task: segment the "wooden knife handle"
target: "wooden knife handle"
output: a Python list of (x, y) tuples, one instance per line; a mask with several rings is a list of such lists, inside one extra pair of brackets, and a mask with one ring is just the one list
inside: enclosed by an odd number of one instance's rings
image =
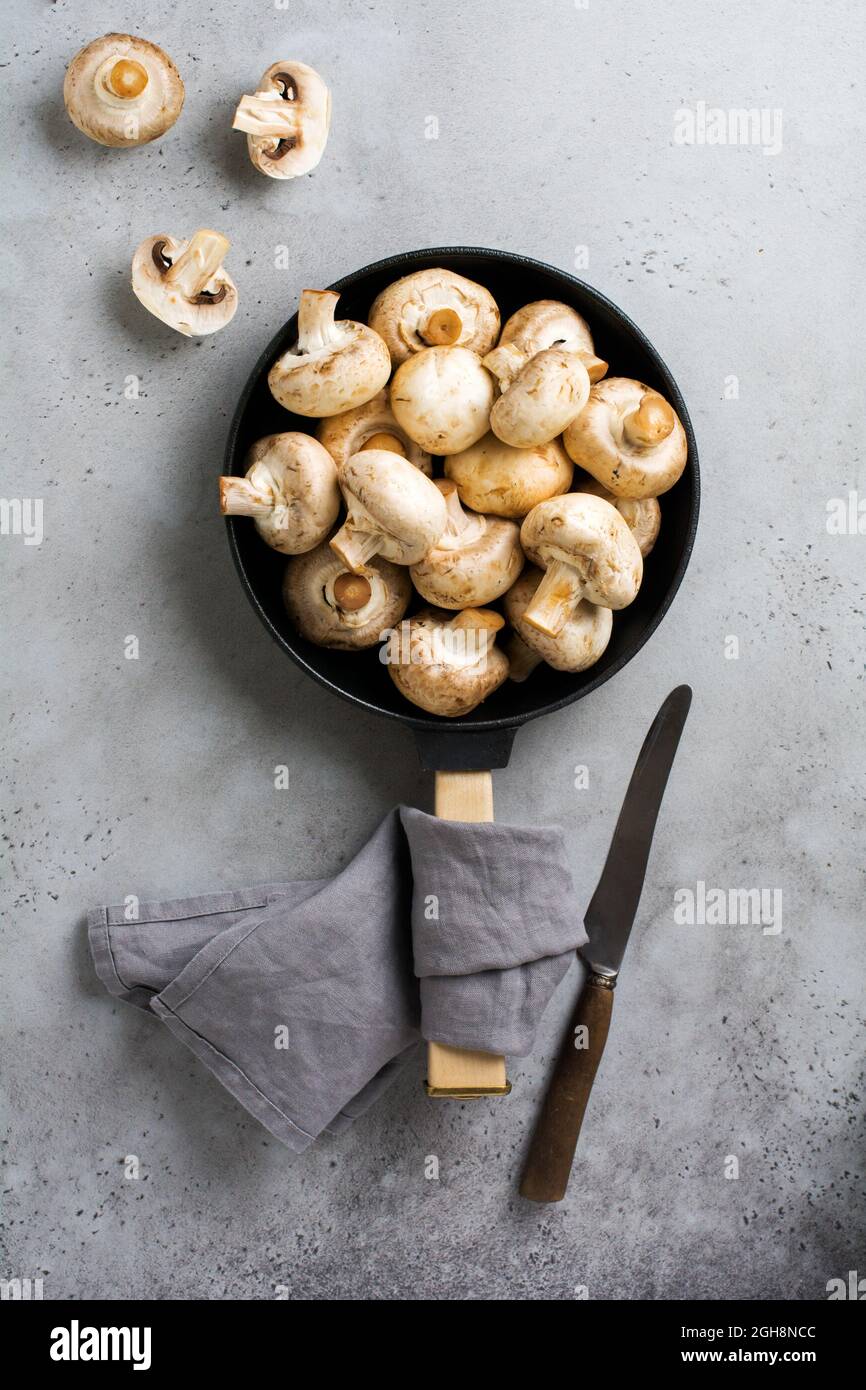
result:
[[(511, 1089), (506, 1077), (505, 1058), (494, 1054), (460, 1049), (430, 1041), (428, 1045), (427, 1095), (443, 1098), (464, 1099), (487, 1095), (507, 1095)], [(460, 772), (436, 772), (435, 777), (435, 815), (448, 820), (472, 822), (490, 822), (494, 820), (492, 779), (490, 771)]]
[(526, 1199), (541, 1202), (558, 1202), (565, 1196), (583, 1118), (607, 1039), (612, 1011), (615, 979), (590, 973), (585, 981), (563, 1042), (535, 1129), (523, 1171), (519, 1192)]

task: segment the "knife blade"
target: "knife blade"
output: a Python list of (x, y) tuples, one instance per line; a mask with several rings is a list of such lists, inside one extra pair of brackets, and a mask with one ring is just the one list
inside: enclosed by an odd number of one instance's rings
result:
[(530, 1145), (519, 1188), (521, 1196), (538, 1202), (556, 1202), (565, 1196), (583, 1118), (607, 1038), (613, 1006), (614, 990), (641, 896), (654, 832), (663, 796), (692, 699), (690, 686), (676, 687), (662, 704), (644, 740), (625, 796), (602, 873), (584, 919), (589, 941), (579, 952), (588, 969), (555, 1066)]

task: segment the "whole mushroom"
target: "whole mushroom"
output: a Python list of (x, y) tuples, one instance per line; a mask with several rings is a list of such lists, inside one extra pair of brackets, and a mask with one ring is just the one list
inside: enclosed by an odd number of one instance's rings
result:
[(600, 483), (590, 475), (582, 474), (575, 484), (575, 490), (601, 497), (616, 507), (631, 530), (640, 549), (642, 557), (646, 559), (653, 549), (659, 533), (661, 524), (661, 506), (656, 498), (635, 499), (618, 497), (610, 492)]
[(469, 713), (501, 685), (508, 675), (508, 659), (495, 643), (496, 633), (505, 625), (501, 615), (486, 609), (466, 609), (456, 615), (430, 607), (404, 622), (391, 636), (382, 653), (395, 685), (406, 698), (428, 712), (448, 717), (457, 717)]
[(635, 599), (642, 579), (643, 563), (637, 542), (617, 509), (603, 499), (582, 493), (571, 493), (542, 502), (527, 515), (521, 529), (521, 543), (528, 558), (547, 571), (524, 614), (524, 620), (543, 634), (556, 638), (582, 599), (612, 609), (623, 609)]
[(467, 348), (439, 346), (426, 348), (412, 355), (396, 369), (390, 388), (391, 408), (398, 422), (410, 437), (424, 449), (435, 455), (451, 455), (468, 448), (487, 432), (494, 393), (493, 381), (477, 354)]
[(319, 440), (328, 450), (338, 466), (352, 455), (365, 449), (382, 449), (402, 455), (428, 476), (432, 475), (433, 468), (430, 454), (420, 448), (399, 425), (391, 410), (388, 389), (383, 387), (371, 400), (342, 414), (321, 420), (316, 431)]
[(256, 442), (248, 452), (246, 477), (220, 477), (220, 507), (223, 515), (252, 517), (263, 540), (275, 550), (288, 555), (303, 554), (320, 545), (336, 521), (341, 503), (336, 467), (329, 453), (316, 439), (299, 432), (286, 432), (265, 437)]
[(377, 556), (358, 574), (349, 571), (328, 544), (323, 544), (305, 554), (291, 559), (286, 568), (283, 586), (283, 597), (287, 612), (303, 637), (319, 645), (339, 650), (356, 650), (374, 646), (401, 620), (412, 596), (412, 586), (406, 569)]
[(637, 381), (620, 377), (612, 377), (593, 385), (586, 407), (564, 432), (563, 443), (572, 460), (618, 497), (640, 499), (658, 497), (672, 488), (683, 472), (687, 457), (687, 442), (684, 429), (674, 410), (661, 394)]
[(505, 596), (503, 602), (506, 616), (514, 631), (507, 648), (511, 680), (521, 683), (543, 661), (559, 671), (574, 673), (587, 669), (598, 661), (609, 643), (613, 621), (611, 609), (590, 603), (583, 598), (571, 612), (557, 636), (549, 636), (525, 621), (524, 615), (543, 579), (542, 571), (533, 566), (528, 566)]
[(163, 234), (147, 238), (137, 249), (133, 257), (131, 278), (133, 291), (141, 303), (160, 320), (185, 336), (203, 336), (222, 329), (233, 317), (239, 304), (237, 288), (222, 263), (230, 245), (227, 238), (211, 229), (198, 229), (188, 241)]
[(461, 502), (476, 511), (513, 519), (523, 519), (539, 502), (568, 491), (572, 480), (574, 467), (559, 442), (555, 441), (529, 449), (518, 449), (502, 442), (491, 432), (473, 446), (445, 460), (445, 474), (457, 484)]
[(331, 538), (330, 545), (346, 566), (355, 573), (361, 572), (372, 557), (378, 554), (398, 564), (409, 566), (421, 560), (440, 538), (445, 529), (447, 514), (445, 499), (430, 479), (400, 455), (382, 449), (366, 449), (352, 456), (339, 466), (337, 474), (347, 507), (347, 517), (339, 531)]
[(367, 321), (382, 337), (388, 346), (394, 366), (398, 366), (413, 354), (431, 346), (463, 346), (482, 356), (492, 348), (499, 334), (500, 316), (495, 300), (485, 287), (452, 271), (435, 267), (408, 275), (385, 288), (374, 301)]
[[(522, 359), (513, 357), (509, 348), (498, 349), (483, 358), (484, 363), (499, 379), (501, 393), (493, 405), (490, 418), (491, 429), (501, 441), (516, 447), (527, 448), (546, 443), (556, 438), (584, 407), (589, 397), (590, 381), (586, 366), (578, 353), (555, 347), (542, 350), (520, 366)], [(515, 375), (514, 366), (520, 365)]]
[(67, 68), (64, 84), (64, 101), (68, 115), (79, 130), (91, 139), (105, 146), (120, 148), (138, 147), (162, 136), (178, 120), (184, 101), (184, 85), (174, 63), (157, 45), (132, 34), (110, 33), (88, 44), (77, 53)]
[(268, 381), (271, 392), (279, 403), (291, 412), (307, 417), (322, 417), (340, 414), (367, 402), (383, 388), (390, 376), (390, 359), (387, 348), (379, 335), (366, 325), (352, 320), (335, 321), (335, 309), (340, 295), (331, 291), (308, 290), (302, 291), (298, 316), (298, 339), (296, 345), (281, 356), (269, 371)]
[(477, 608), (493, 601), (510, 588), (523, 567), (524, 558), (519, 541), (519, 528), (513, 521), (465, 512), (460, 504), (456, 484), (443, 478), (434, 482), (447, 502), (447, 526), (438, 541), (422, 560), (411, 567), (410, 574), (415, 587), (428, 602), (446, 609)]
[(323, 79), (313, 68), (295, 59), (273, 63), (263, 75), (253, 96), (243, 95), (235, 113), (232, 128), (246, 133), (250, 160), (260, 172), (274, 179), (291, 179), (310, 172), (320, 162), (328, 137), (331, 112), (331, 94)]
[(607, 363), (596, 356), (591, 331), (582, 316), (569, 306), (558, 301), (541, 300), (529, 303), (514, 313), (504, 325), (493, 362), (488, 365), (498, 376), (509, 375), (513, 379), (532, 357), (550, 348), (560, 348), (580, 355), (592, 383), (601, 380), (607, 369)]

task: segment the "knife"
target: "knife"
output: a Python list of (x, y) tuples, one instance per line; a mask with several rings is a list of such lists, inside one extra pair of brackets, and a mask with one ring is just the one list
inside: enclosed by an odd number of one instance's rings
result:
[(583, 1118), (608, 1034), (616, 982), (640, 899), (657, 817), (692, 698), (691, 687), (682, 684), (668, 695), (651, 725), (635, 765), (600, 879), (584, 919), (589, 941), (578, 951), (588, 970), (550, 1082), (530, 1146), (519, 1189), (522, 1197), (539, 1202), (557, 1202), (565, 1196)]

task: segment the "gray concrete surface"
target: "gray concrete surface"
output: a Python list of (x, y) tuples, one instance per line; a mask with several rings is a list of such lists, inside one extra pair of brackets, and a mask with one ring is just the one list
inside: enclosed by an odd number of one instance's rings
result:
[[(862, 1122), (863, 834), (864, 536), (827, 533), (827, 501), (866, 487), (862, 462), (862, 125), (863, 6), (792, 3), (487, 4), (240, 0), (230, 5), (37, 2), (8, 16), (3, 44), (6, 349), (3, 496), (44, 498), (44, 543), (4, 535), (4, 918), (2, 1276), (43, 1277), (46, 1298), (385, 1299), (825, 1298), (827, 1280), (865, 1269)], [(514, 1065), (508, 1102), (431, 1104), (412, 1075), (350, 1133), (295, 1160), (265, 1135), (158, 1023), (110, 1001), (92, 976), (82, 919), (91, 904), (336, 871), (396, 800), (430, 804), (405, 733), (364, 718), (308, 683), (271, 645), (236, 584), (213, 491), (231, 407), (261, 347), (293, 309), (298, 292), (395, 250), (454, 241), (513, 248), (569, 269), (586, 246), (586, 277), (644, 326), (680, 380), (700, 438), (706, 497), (694, 561), (674, 610), (636, 661), (592, 698), (521, 733), (495, 788), (500, 819), (562, 821), (588, 897), (646, 724), (673, 683), (693, 684), (695, 707), (665, 807), (608, 1049), (567, 1202), (540, 1210), (516, 1198), (515, 1177), (574, 981), (555, 999), (531, 1061)], [(71, 128), (60, 97), (65, 64), (84, 41), (130, 26), (167, 47), (187, 81), (186, 111), (168, 138), (135, 154), (103, 151)], [(144, 235), (205, 224), (227, 232), (242, 305), (230, 330), (196, 345), (174, 336), (139, 308), (127, 287), (130, 253)], [(328, 153), (312, 178), (283, 187), (256, 176), (229, 125), (235, 100), (275, 57), (303, 57), (327, 75), (336, 103)], [(783, 890), (784, 927), (679, 925), (673, 895), (700, 880), (710, 886)], [(706, 105), (783, 111), (783, 148), (674, 143), (675, 112)], [(274, 764), (289, 764), (290, 791), (273, 790)], [(425, 1156), (438, 1156), (440, 1180), (425, 1180)], [(576, 765), (589, 767), (590, 789), (574, 789)], [(139, 1157), (140, 1179), (125, 1178), (124, 1156)], [(126, 636), (139, 637), (139, 660), (124, 659)], [(289, 270), (275, 267), (277, 245), (291, 247)]]

